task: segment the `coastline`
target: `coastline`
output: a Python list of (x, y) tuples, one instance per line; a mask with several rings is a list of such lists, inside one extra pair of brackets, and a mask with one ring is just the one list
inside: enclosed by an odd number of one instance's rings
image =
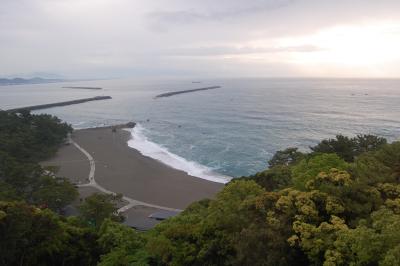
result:
[(193, 161), (189, 161), (182, 157), (176, 154), (172, 153), (166, 148), (160, 145), (148, 140), (145, 133), (145, 128), (141, 126), (142, 125), (136, 122), (132, 128), (131, 126), (129, 130), (131, 137), (127, 143), (128, 146), (140, 152), (143, 156), (149, 157), (158, 161), (175, 169), (183, 171), (189, 175), (206, 180), (219, 183), (225, 184), (229, 182), (233, 178), (214, 172), (209, 168), (203, 165), (197, 163)]
[[(173, 208), (184, 209), (193, 202), (206, 198), (212, 198), (217, 192), (223, 188), (224, 184), (205, 180), (197, 177), (191, 176), (184, 172), (173, 168), (147, 156), (142, 155), (139, 151), (129, 147), (127, 142), (132, 138), (130, 132), (118, 127), (104, 127), (75, 130), (71, 138), (92, 155), (96, 163), (96, 182), (100, 185), (109, 190), (137, 200), (152, 204)], [(79, 151), (71, 145), (62, 146), (55, 157), (43, 163), (45, 165), (58, 165), (60, 169), (57, 175), (68, 177), (73, 183), (84, 184), (88, 182), (87, 178), (89, 173), (89, 163)]]

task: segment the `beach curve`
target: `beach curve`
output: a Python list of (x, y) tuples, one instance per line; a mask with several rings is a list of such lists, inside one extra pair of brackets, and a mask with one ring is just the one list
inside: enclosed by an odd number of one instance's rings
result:
[(138, 151), (143, 155), (154, 159), (175, 169), (186, 172), (188, 175), (214, 182), (225, 184), (231, 181), (232, 177), (220, 174), (214, 171), (210, 168), (206, 166), (200, 164), (193, 161), (188, 160), (176, 154), (171, 152), (165, 147), (149, 140), (145, 133), (146, 130), (141, 124), (137, 123), (134, 128), (127, 130), (131, 135), (131, 137), (128, 141), (128, 146)]
[[(70, 139), (70, 142), (87, 157), (88, 161), (89, 161), (90, 167), (89, 178), (88, 176), (89, 183), (85, 184), (83, 184), (77, 185), (80, 187), (91, 186), (106, 194), (111, 194), (116, 195), (117, 193), (110, 191), (103, 187), (98, 184), (97, 183), (95, 179), (95, 161), (91, 154), (84, 149), (77, 143), (74, 140)], [(135, 206), (143, 206), (155, 208), (163, 210), (173, 211), (177, 212), (181, 212), (183, 210), (179, 209), (171, 208), (152, 204), (132, 199), (126, 196), (124, 196), (121, 198), (129, 203), (117, 210), (117, 213), (122, 213), (126, 211)]]
[(223, 188), (224, 184), (206, 180), (190, 175), (184, 171), (175, 169), (159, 161), (144, 155), (127, 144), (132, 137), (130, 132), (122, 128), (100, 127), (74, 130), (69, 145), (63, 145), (52, 158), (41, 163), (45, 166), (57, 166), (57, 175), (65, 177), (77, 185), (80, 195), (80, 201), (97, 191), (103, 193), (114, 193), (121, 194), (129, 200), (122, 200), (126, 206), (119, 206), (119, 212), (124, 212), (124, 216), (129, 216), (130, 221), (140, 217), (148, 220), (142, 210), (147, 213), (151, 210), (155, 211), (160, 208), (146, 207), (151, 206), (163, 207), (165, 209), (183, 210), (194, 202), (207, 198), (213, 198)]

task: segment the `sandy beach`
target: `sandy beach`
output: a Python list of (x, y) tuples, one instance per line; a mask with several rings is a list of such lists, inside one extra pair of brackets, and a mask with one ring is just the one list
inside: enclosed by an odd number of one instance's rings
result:
[[(90, 154), (96, 163), (95, 179), (98, 184), (106, 189), (139, 201), (171, 208), (183, 209), (193, 202), (206, 198), (212, 198), (224, 185), (220, 183), (212, 182), (191, 176), (182, 171), (174, 169), (154, 159), (144, 156), (138, 151), (129, 147), (126, 142), (131, 138), (130, 132), (118, 128), (115, 133), (109, 128), (94, 128), (74, 131), (71, 138)], [(88, 177), (90, 169), (89, 162), (86, 156), (73, 145), (64, 145), (58, 152), (54, 158), (43, 163), (45, 165), (55, 165), (59, 166), (58, 176), (66, 177), (76, 184), (83, 184), (88, 183)], [(143, 208), (136, 207), (129, 210), (129, 216), (133, 219), (138, 219), (135, 215), (135, 209), (140, 210), (140, 214), (147, 213)], [(79, 188), (82, 198), (96, 191), (95, 189), (88, 190)]]

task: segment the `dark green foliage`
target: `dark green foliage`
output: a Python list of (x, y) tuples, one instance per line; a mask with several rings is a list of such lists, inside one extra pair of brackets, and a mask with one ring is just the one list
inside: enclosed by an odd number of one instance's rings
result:
[(390, 145), (386, 145), (382, 147), (383, 148), (379, 150), (375, 153), (376, 159), (380, 162), (386, 167), (390, 169), (390, 175), (391, 181), (396, 182), (400, 182), (400, 142), (395, 142)]
[(313, 147), (311, 147), (311, 150), (316, 153), (335, 153), (344, 160), (348, 162), (353, 162), (356, 151), (356, 144), (354, 140), (342, 135), (338, 135), (337, 134), (336, 139), (327, 139), (322, 141), (317, 145)]
[(356, 150), (358, 154), (377, 150), (386, 144), (387, 144), (387, 140), (384, 138), (373, 135), (357, 135), (354, 139), (354, 140), (356, 144)]
[(291, 168), (285, 165), (277, 165), (264, 171), (260, 172), (255, 175), (250, 177), (266, 190), (271, 191), (279, 190), (288, 187), (292, 184), (292, 173)]
[[(300, 153), (294, 148), (278, 151), (270, 161), (270, 168), (253, 176), (232, 181), (212, 199), (195, 202), (179, 215), (161, 223), (149, 232), (141, 233), (118, 223), (122, 219), (117, 213), (117, 204), (121, 199), (120, 195), (95, 194), (87, 198), (80, 208), (82, 217), (66, 219), (47, 209), (43, 210), (20, 202), (0, 202), (0, 265), (202, 265), (321, 265), (325, 266), (342, 265), (374, 265), (385, 266), (400, 265), (400, 141), (388, 145), (385, 139), (369, 135), (360, 135), (352, 139), (339, 135), (335, 139), (325, 140), (312, 148), (313, 152), (309, 154)], [(52, 177), (36, 164), (36, 159), (52, 153), (68, 132), (54, 125), (59, 123), (51, 117), (32, 118), (29, 113), (19, 115), (2, 115), (9, 127), (22, 127), (27, 136), (14, 138), (11, 134), (1, 132), (0, 136), (10, 138), (0, 144), (0, 200), (25, 200), (36, 205), (46, 205), (54, 210), (59, 210), (72, 199), (73, 189), (65, 179)], [(41, 143), (54, 145), (39, 152), (32, 149)], [(50, 131), (44, 134), (37, 133), (36, 126)], [(32, 125), (34, 119), (35, 125), (32, 130), (22, 124)]]
[(16, 192), (19, 197), (25, 199), (30, 199), (34, 184), (38, 181), (43, 172), (42, 168), (38, 164), (29, 162), (22, 162), (11, 156), (7, 153), (3, 151), (0, 151), (0, 180), (12, 187)]
[(120, 266), (129, 265), (148, 265), (150, 258), (147, 252), (143, 248), (146, 242), (143, 234), (139, 233), (132, 229), (123, 225), (114, 222), (109, 219), (106, 219), (101, 226), (99, 233), (98, 243), (106, 255), (101, 256), (101, 261), (98, 265), (106, 266), (108, 265), (113, 266), (122, 265)]
[(3, 181), (0, 181), (0, 201), (16, 200), (20, 199), (14, 187)]
[(58, 147), (72, 130), (70, 126), (65, 123), (63, 123), (57, 118), (53, 116), (44, 114), (40, 115), (31, 115), (28, 111), (23, 111), (19, 113), (12, 113), (4, 111), (0, 111), (0, 151), (6, 152), (8, 154), (19, 161), (26, 162), (38, 162), (49, 157), (55, 153)]
[(33, 207), (23, 204), (3, 203), (0, 203), (0, 211), (2, 215), (0, 222), (1, 247), (2, 253), (2, 264), (5, 265), (17, 264), (22, 265), (36, 265), (48, 255), (57, 252), (60, 248), (63, 236), (57, 221), (58, 218), (50, 212), (41, 211)]
[(95, 193), (90, 196), (86, 198), (82, 204), (79, 207), (81, 217), (90, 225), (96, 227), (100, 227), (105, 219), (111, 219), (115, 221), (122, 221), (124, 217), (117, 214), (118, 207), (118, 203), (122, 202), (122, 195), (120, 194), (116, 195)]
[(316, 153), (336, 153), (340, 157), (347, 162), (353, 162), (356, 157), (361, 154), (365, 152), (375, 151), (387, 143), (386, 139), (382, 138), (372, 135), (358, 135), (354, 138), (350, 138), (342, 135), (337, 135), (335, 139), (329, 139), (321, 141), (317, 146), (311, 147), (311, 150)]
[[(14, 113), (0, 111), (0, 236), (0, 265), (95, 265), (99, 257), (96, 242), (97, 236), (92, 230), (71, 219), (65, 220), (49, 209), (59, 212), (76, 198), (77, 192), (73, 185), (64, 178), (56, 177), (50, 172), (41, 168), (38, 162), (52, 155), (64, 141), (72, 128), (51, 115), (32, 115), (28, 112)], [(37, 206), (32, 206), (22, 202), (23, 201)]]
[(53, 177), (37, 163), (54, 154), (67, 137), (67, 135), (72, 130), (70, 126), (62, 122), (56, 117), (48, 115), (32, 115), (27, 111), (22, 111), (19, 113), (15, 113), (0, 111), (0, 199), (5, 200), (24, 200), (30, 203), (47, 207), (55, 211), (59, 211), (65, 206), (72, 202), (77, 196), (77, 191), (66, 179)]
[(299, 152), (297, 148), (288, 148), (282, 151), (277, 151), (274, 155), (268, 162), (270, 168), (271, 168), (275, 166), (287, 166), (292, 165), (300, 161), (300, 160), (304, 158), (305, 154)]
[(32, 196), (32, 200), (36, 205), (40, 206), (44, 206), (49, 208), (54, 211), (61, 212), (62, 208), (71, 203), (78, 195), (78, 193), (74, 186), (66, 179), (47, 175), (43, 175), (35, 185), (33, 191)]
[(42, 210), (24, 203), (12, 203), (0, 202), (0, 265), (94, 265), (98, 258), (98, 249), (93, 245), (94, 235), (90, 230), (77, 226), (71, 221), (63, 219), (49, 210)]

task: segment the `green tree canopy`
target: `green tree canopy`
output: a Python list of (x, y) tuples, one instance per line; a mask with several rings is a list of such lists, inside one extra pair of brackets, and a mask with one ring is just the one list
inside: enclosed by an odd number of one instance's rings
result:
[(105, 194), (95, 193), (84, 199), (86, 200), (82, 203), (79, 207), (81, 217), (87, 222), (95, 227), (100, 228), (102, 222), (106, 219), (111, 219), (115, 221), (122, 221), (123, 217), (117, 213), (118, 207), (118, 203), (122, 202), (122, 195), (120, 194), (115, 195), (111, 194)]
[(288, 148), (286, 149), (281, 151), (277, 151), (274, 155), (268, 162), (270, 168), (276, 166), (280, 165), (281, 166), (287, 166), (292, 165), (298, 162), (306, 156), (302, 153), (298, 151), (298, 148)]
[(333, 168), (341, 170), (346, 170), (349, 166), (345, 161), (335, 154), (322, 154), (306, 159), (304, 159), (292, 168), (292, 178), (294, 186), (299, 189), (304, 189), (307, 187), (307, 183), (317, 176), (320, 172), (329, 172), (329, 170)]
[(354, 138), (350, 138), (342, 135), (337, 135), (335, 139), (327, 139), (323, 140), (317, 145), (311, 148), (312, 151), (316, 153), (336, 153), (340, 157), (347, 162), (353, 162), (358, 155), (365, 152), (374, 151), (378, 149), (387, 143), (386, 139), (372, 135), (358, 135)]

